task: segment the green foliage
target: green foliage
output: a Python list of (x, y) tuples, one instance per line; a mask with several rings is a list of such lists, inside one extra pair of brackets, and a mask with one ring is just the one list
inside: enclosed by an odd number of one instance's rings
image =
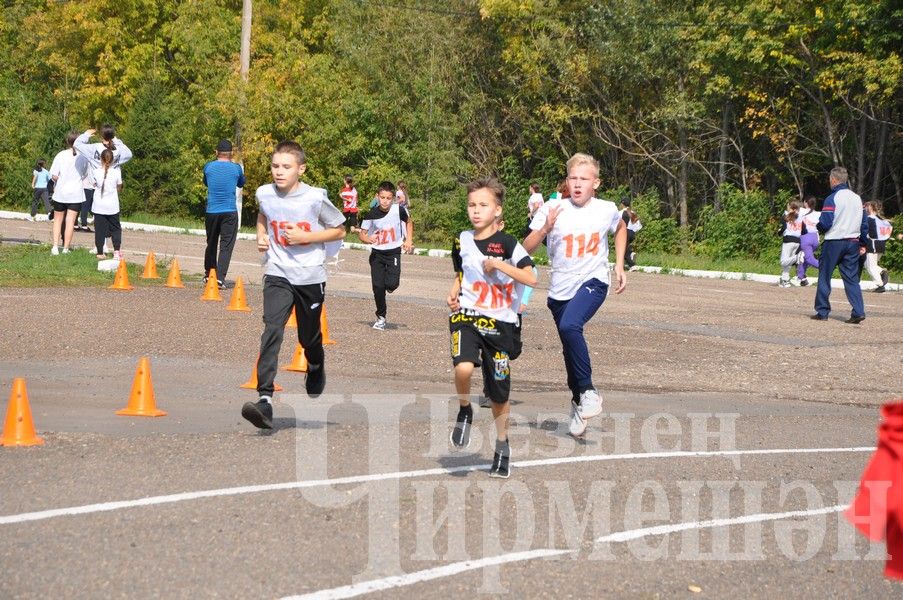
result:
[(903, 215), (899, 215), (892, 220), (893, 228), (893, 238), (887, 242), (886, 248), (886, 252), (882, 258), (881, 265), (886, 269), (898, 272), (903, 272), (903, 240), (896, 239), (896, 235), (903, 233)]
[(682, 239), (682, 234), (675, 219), (662, 216), (660, 199), (657, 191), (650, 191), (635, 197), (632, 201), (631, 208), (639, 217), (643, 227), (637, 235), (634, 245), (638, 252), (670, 253), (680, 250)]
[(725, 186), (720, 189), (724, 209), (717, 213), (710, 207), (704, 208), (700, 221), (704, 239), (697, 248), (704, 254), (717, 259), (748, 257), (755, 258), (775, 251), (781, 245), (778, 233), (780, 226), (778, 217), (789, 198), (785, 193), (773, 199), (762, 192), (757, 190), (745, 194), (733, 187)]

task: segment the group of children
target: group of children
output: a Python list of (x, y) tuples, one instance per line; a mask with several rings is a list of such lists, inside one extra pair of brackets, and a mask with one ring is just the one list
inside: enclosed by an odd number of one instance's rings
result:
[[(112, 237), (114, 259), (121, 259), (121, 235), (119, 195), (123, 184), (120, 167), (132, 157), (130, 149), (116, 136), (113, 128), (106, 124), (100, 130), (98, 143), (89, 142), (97, 130), (89, 129), (82, 134), (70, 133), (66, 139), (66, 148), (58, 153), (53, 160), (49, 171), (43, 168), (46, 161), (40, 160), (34, 172), (32, 185), (34, 192), (30, 216), (34, 220), (39, 200), (43, 200), (52, 222), (52, 238), (51, 255), (69, 254), (73, 232), (77, 229), (87, 230), (87, 208), (93, 213), (95, 222), (95, 245), (98, 260), (106, 258), (105, 240)], [(82, 220), (81, 225), (76, 225), (80, 215)], [(52, 186), (52, 197), (48, 190)]]
[[(819, 233), (817, 227), (821, 213), (816, 210), (817, 203), (814, 196), (807, 196), (802, 203), (794, 200), (788, 203), (784, 212), (779, 233), (782, 237), (782, 244), (780, 260), (782, 271), (779, 281), (779, 287), (808, 286), (807, 270), (810, 266), (819, 269), (819, 262), (816, 256), (820, 242)], [(879, 262), (893, 231), (891, 222), (882, 215), (882, 203), (878, 201), (868, 201), (863, 203), (868, 231), (865, 250), (860, 259), (860, 273), (864, 269), (869, 273), (876, 285), (874, 292), (884, 293), (889, 279), (887, 270), (880, 267)], [(796, 266), (796, 277), (791, 279), (791, 270)]]
[[(570, 434), (577, 437), (584, 436), (588, 420), (602, 412), (602, 398), (592, 382), (591, 360), (582, 329), (603, 303), (612, 285), (616, 294), (626, 289), (624, 261), (627, 244), (627, 223), (614, 203), (593, 197), (600, 184), (598, 162), (588, 154), (575, 154), (567, 163), (567, 195), (532, 207), (529, 233), (522, 243), (503, 230), (504, 187), (494, 179), (478, 179), (467, 187), (467, 212), (472, 228), (457, 235), (452, 254), (454, 277), (447, 298), (452, 359), (459, 411), (450, 435), (453, 448), (464, 449), (469, 445), (473, 420), (470, 392), (473, 370), (480, 366), (484, 377), (484, 393), (491, 403), (497, 436), (490, 476), (507, 478), (511, 472), (508, 427), (511, 363), (521, 352), (521, 305), (538, 279), (530, 253), (545, 241), (552, 266), (548, 303), (561, 340), (571, 399)], [(286, 323), (294, 307), (298, 322), (298, 336), (309, 366), (305, 384), (308, 395), (318, 397), (325, 388), (325, 363), (319, 319), (325, 297), (327, 244), (344, 238), (357, 207), (351, 179), (346, 179), (342, 213), (328, 201), (326, 190), (309, 186), (299, 180), (307, 167), (304, 152), (296, 142), (281, 142), (270, 159), (273, 183), (260, 186), (256, 192), (258, 202), (257, 247), (267, 255), (264, 282), (264, 326), (257, 369), (259, 399), (243, 405), (242, 416), (261, 430), (273, 428), (272, 402), (277, 361)], [(385, 294), (398, 287), (401, 251), (412, 248), (413, 225), (405, 205), (396, 201), (396, 187), (389, 181), (379, 184), (378, 201), (360, 221), (359, 238), (371, 246), (371, 276), (377, 307), (375, 329), (386, 328)], [(612, 283), (607, 236), (614, 235), (616, 259)]]

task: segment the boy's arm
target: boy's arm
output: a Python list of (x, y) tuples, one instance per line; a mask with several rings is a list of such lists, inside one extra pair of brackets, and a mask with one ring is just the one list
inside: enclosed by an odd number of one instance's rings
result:
[(343, 226), (329, 227), (323, 230), (312, 232), (302, 229), (295, 224), (287, 224), (282, 234), (283, 239), (290, 245), (301, 245), (315, 243), (321, 243), (335, 241), (343, 239), (345, 235), (345, 230)]
[(406, 253), (412, 253), (414, 248), (413, 243), (413, 236), (414, 232), (412, 219), (410, 217), (410, 213), (408, 213), (408, 218), (406, 224), (406, 238), (403, 244), (403, 251)]
[(461, 288), (461, 279), (460, 274), (456, 274), (448, 295), (446, 301), (450, 310), (457, 311), (460, 309), (460, 303), (459, 299)]
[(562, 208), (561, 206), (557, 206), (547, 209), (548, 205), (544, 205), (538, 212), (537, 216), (533, 219), (538, 219), (543, 221), (538, 229), (531, 229), (531, 233), (526, 237), (522, 244), (528, 253), (532, 254), (537, 247), (541, 244), (553, 227)]
[(627, 244), (627, 230), (622, 220), (619, 219), (617, 228), (615, 234), (615, 255), (616, 259), (615, 270), (615, 276), (617, 280), (617, 286), (615, 290), (616, 295), (622, 293), (626, 287), (627, 283), (626, 275), (624, 269), (624, 263)]
[(489, 272), (492, 270), (497, 270), (509, 276), (517, 282), (530, 287), (534, 287), (538, 281), (533, 271), (533, 264), (528, 264), (520, 268), (504, 260), (497, 258), (489, 258), (484, 261), (484, 268)]
[(256, 225), (257, 237), (257, 245), (258, 251), (263, 252), (267, 251), (269, 248), (269, 237), (267, 229), (267, 218), (262, 212), (258, 212)]

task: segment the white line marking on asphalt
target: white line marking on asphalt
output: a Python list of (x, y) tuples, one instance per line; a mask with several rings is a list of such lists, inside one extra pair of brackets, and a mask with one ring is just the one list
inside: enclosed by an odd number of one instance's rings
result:
[[(451, 576), (467, 571), (492, 566), (567, 554), (572, 551), (552, 549), (540, 549), (450, 564), (425, 570), (299, 595), (285, 597), (281, 600), (335, 600), (349, 598)], [(839, 505), (820, 509), (746, 515), (738, 517), (696, 522), (680, 523), (618, 532), (597, 538), (594, 543), (620, 543), (651, 536), (663, 535), (688, 530), (712, 528), (834, 513), (844, 511), (848, 505)]]
[[(60, 517), (105, 512), (128, 508), (159, 505), (206, 498), (232, 496), (268, 492), (382, 481), (395, 479), (399, 480), (438, 475), (444, 475), (490, 469), (491, 464), (486, 463), (453, 467), (370, 474), (320, 480), (306, 480), (225, 488), (148, 497), (132, 500), (116, 501), (9, 515), (0, 517), (0, 526)], [(689, 451), (580, 456), (530, 460), (512, 463), (514, 467), (523, 468), (575, 463), (658, 458), (693, 458), (764, 455), (869, 452), (874, 451), (875, 447), (849, 447), (845, 448), (817, 448), (738, 450), (688, 452)]]
[(846, 509), (850, 505), (846, 504), (818, 509), (773, 513), (754, 514), (731, 518), (716, 519), (698, 522), (691, 522), (663, 525), (614, 533), (596, 539), (595, 543), (625, 542), (651, 536), (664, 535), (689, 530), (714, 528), (742, 524), (781, 520), (791, 518), (811, 516), (840, 512)]
[(301, 595), (285, 597), (281, 600), (335, 600), (348, 598), (451, 576), (464, 572), (502, 564), (524, 561), (566, 554), (572, 552), (568, 550), (541, 549), (507, 554), (497, 556), (454, 563), (430, 569), (350, 585)]

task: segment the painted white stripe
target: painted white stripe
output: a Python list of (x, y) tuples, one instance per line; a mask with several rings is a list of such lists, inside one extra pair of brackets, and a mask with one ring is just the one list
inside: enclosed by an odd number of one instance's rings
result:
[[(294, 596), (285, 597), (281, 600), (335, 600), (354, 597), (371, 593), (415, 584), (486, 567), (566, 554), (572, 551), (551, 549), (536, 550), (502, 555), (495, 557), (449, 564), (444, 566), (371, 581)], [(596, 539), (595, 543), (620, 543), (651, 536), (664, 535), (687, 530), (711, 528), (812, 516), (840, 512), (846, 509), (848, 505), (838, 505), (819, 509), (747, 515), (740, 517), (674, 524), (624, 531), (611, 534)]]
[(449, 564), (443, 566), (411, 573), (374, 580), (327, 590), (323, 590), (307, 594), (285, 597), (281, 600), (335, 600), (349, 598), (384, 590), (401, 587), (454, 575), (464, 572), (492, 566), (560, 555), (570, 553), (570, 550), (539, 549)]
[[(206, 498), (233, 496), (267, 492), (373, 482), (445, 475), (490, 469), (491, 464), (486, 463), (453, 467), (370, 474), (320, 480), (306, 480), (206, 490), (101, 503), (1, 516), (0, 525), (14, 524), (60, 517), (106, 512), (123, 509), (167, 504)], [(875, 447), (849, 447), (845, 448), (816, 448), (737, 450), (689, 452), (666, 452), (578, 456), (531, 460), (512, 463), (517, 468), (537, 467), (573, 463), (664, 458), (693, 458), (793, 454), (849, 453), (874, 451)]]
[(595, 540), (595, 543), (625, 542), (651, 536), (655, 536), (696, 529), (704, 529), (787, 519), (792, 518), (812, 516), (840, 512), (846, 509), (848, 505), (844, 504), (819, 509), (772, 513), (754, 514), (731, 518), (717, 519), (698, 522), (691, 522), (656, 526), (652, 527), (619, 532), (603, 536)]

